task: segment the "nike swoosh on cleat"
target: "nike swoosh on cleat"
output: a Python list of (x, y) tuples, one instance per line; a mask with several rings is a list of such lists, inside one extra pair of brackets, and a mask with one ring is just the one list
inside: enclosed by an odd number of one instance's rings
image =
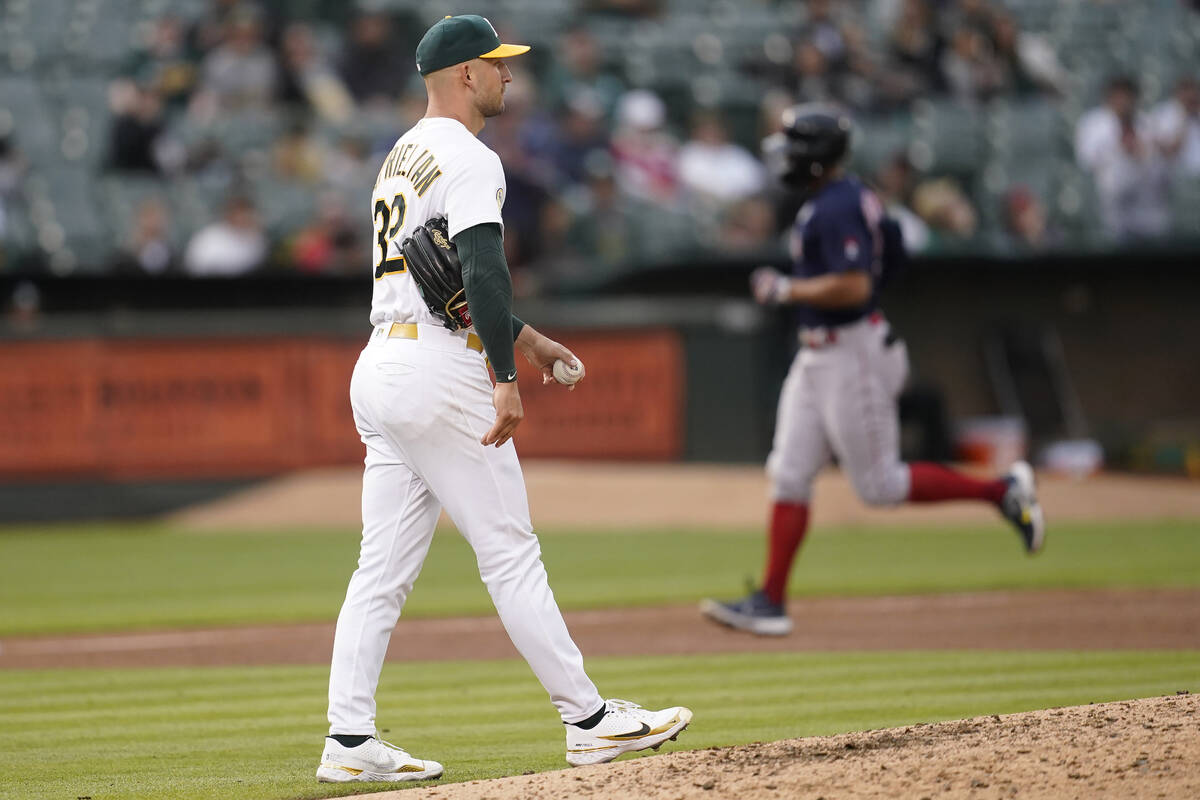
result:
[(648, 724), (642, 722), (640, 729), (638, 730), (622, 734), (598, 737), (599, 738), (609, 740), (620, 740), (640, 738), (651, 733), (651, 729)]

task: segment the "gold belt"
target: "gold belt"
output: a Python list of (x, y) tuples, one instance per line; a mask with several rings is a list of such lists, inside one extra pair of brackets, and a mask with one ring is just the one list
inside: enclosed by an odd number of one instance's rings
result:
[[(418, 339), (419, 333), (418, 325), (414, 323), (392, 323), (387, 335), (389, 338)], [(468, 333), (466, 340), (466, 347), (479, 353), (483, 353), (483, 345), (481, 339), (474, 333)]]

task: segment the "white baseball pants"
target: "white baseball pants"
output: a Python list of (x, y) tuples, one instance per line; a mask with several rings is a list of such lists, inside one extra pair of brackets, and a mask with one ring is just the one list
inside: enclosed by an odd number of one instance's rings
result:
[(884, 343), (890, 326), (879, 317), (865, 319), (836, 329), (836, 340), (816, 348), (802, 348), (795, 357), (781, 391), (774, 441), (767, 465), (774, 501), (809, 503), (815, 477), (835, 453), (860, 498), (869, 505), (893, 505), (904, 501), (910, 492), (910, 471), (899, 455), (899, 424), (896, 399), (908, 375), (907, 349), (902, 341)]
[(522, 472), (512, 440), (500, 448), (482, 446), (479, 441), (493, 423), (492, 388), (483, 355), (467, 348), (465, 332), (452, 333), (441, 327), (419, 325), (417, 339), (387, 338), (387, 324), (377, 327), (355, 366), (350, 393), (356, 426), (366, 447), (362, 502), (363, 532), (358, 566), (351, 579), (337, 623), (330, 676), (328, 716), (331, 734), (368, 735), (375, 734), (376, 690), (390, 637), (426, 556), (442, 507), (475, 551), (479, 571), (511, 640), (542, 684), (565, 722), (579, 721), (595, 713), (603, 702), (584, 669), (582, 656), (568, 632), (550, 588), (531, 523)]

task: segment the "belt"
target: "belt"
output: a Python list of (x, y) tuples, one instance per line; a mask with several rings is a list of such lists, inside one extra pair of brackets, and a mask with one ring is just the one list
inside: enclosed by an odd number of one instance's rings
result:
[(818, 349), (824, 346), (832, 344), (837, 341), (837, 331), (832, 328), (804, 328), (799, 331), (798, 337), (800, 343), (804, 348), (814, 349)]
[[(836, 327), (812, 327), (810, 328), (801, 328), (798, 332), (798, 338), (801, 345), (806, 348), (815, 349), (834, 344), (838, 341), (838, 332)], [(885, 322), (885, 316), (879, 311), (875, 311), (864, 317), (847, 324), (847, 326), (857, 324), (864, 321), (873, 326)]]
[[(419, 336), (419, 328), (417, 324), (413, 323), (403, 323), (393, 322), (386, 337), (416, 340)], [(468, 333), (465, 343), (466, 347), (479, 353), (483, 353), (483, 345), (479, 336), (474, 333)]]

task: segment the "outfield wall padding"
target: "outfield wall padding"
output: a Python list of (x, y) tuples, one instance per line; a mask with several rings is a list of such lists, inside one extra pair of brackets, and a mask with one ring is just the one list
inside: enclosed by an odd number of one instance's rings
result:
[[(348, 393), (350, 377), (363, 340), (323, 337), (81, 339), (6, 343), (0, 351), (0, 478), (47, 478), (170, 479), (260, 475), (303, 467), (360, 462), (364, 453), (353, 424)], [(587, 366), (589, 378), (573, 392), (540, 385), (540, 374), (522, 359), (518, 360), (526, 417), (518, 436), (521, 456), (674, 460), (683, 450), (684, 358), (680, 335), (670, 329), (602, 332), (572, 332), (571, 345)]]

